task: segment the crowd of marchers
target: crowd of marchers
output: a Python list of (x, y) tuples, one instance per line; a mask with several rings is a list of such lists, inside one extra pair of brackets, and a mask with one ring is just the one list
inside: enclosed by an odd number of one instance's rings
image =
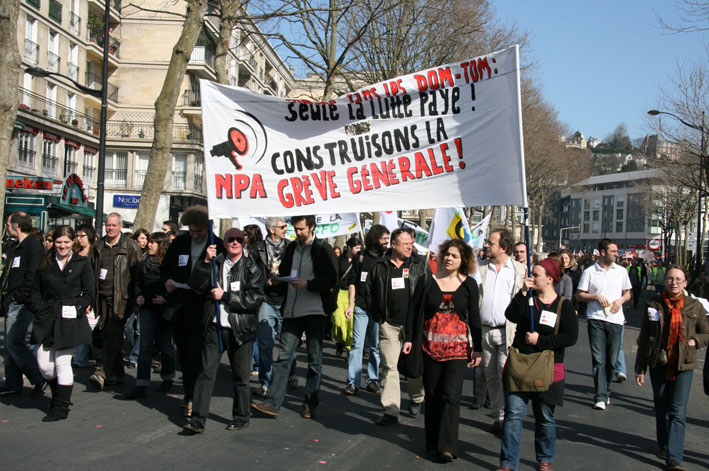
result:
[[(342, 250), (315, 236), (315, 216), (290, 216), (296, 240), (286, 239), (287, 221), (281, 217), (267, 217), (265, 237), (258, 225), (229, 229), (222, 239), (211, 234), (206, 206), (192, 206), (181, 215), (180, 224), (189, 230), (180, 233), (176, 223), (165, 220), (162, 232), (124, 232), (122, 217), (114, 212), (106, 217), (106, 235), (99, 238), (91, 225), (60, 226), (45, 235), (32, 227), (32, 219), (21, 211), (8, 216), (3, 239), (2, 312), (5, 317), (3, 356), (6, 377), (0, 395), (22, 395), (25, 377), (32, 385), (32, 396), (42, 396), (48, 387), (52, 395), (45, 423), (68, 419), (76, 368), (94, 367), (89, 386), (99, 391), (127, 381), (126, 368), (135, 368), (135, 386), (120, 398), (131, 401), (151, 395), (152, 373), (161, 375), (157, 393), (171, 392), (180, 369), (186, 434), (205, 433), (212, 394), (223, 353), (227, 353), (233, 385), (233, 408), (227, 431), (248, 428), (253, 413), (278, 418), (287, 390), (297, 388), (296, 351), (304, 341), (307, 362), (301, 416), (316, 421), (322, 374), (323, 342), (332, 337), (337, 343), (337, 355), (348, 358), (342, 394), (353, 397), (363, 389), (380, 397), (382, 412), (375, 424), (396, 428), (402, 407), (402, 381), (406, 384), (408, 415), (416, 417), (424, 411), (424, 451), (445, 463), (458, 458), (458, 433), (463, 384), (467, 369), (474, 368), (472, 409), (489, 408), (492, 419), (488, 430), (501, 438), (499, 471), (518, 469), (524, 416), (531, 401), (535, 424), (533, 440), (538, 470), (552, 470), (556, 443), (555, 412), (564, 402), (565, 349), (577, 343), (580, 318), (585, 320), (590, 345), (594, 392), (589, 410), (603, 411), (611, 406), (611, 384), (627, 380), (623, 339), (626, 309), (636, 310), (643, 315), (633, 376), (640, 387), (648, 373), (653, 392), (658, 456), (669, 470), (682, 470), (687, 409), (694, 370), (698, 368), (698, 351), (709, 343), (707, 276), (690, 280), (684, 267), (636, 260), (619, 264), (617, 243), (606, 238), (600, 242), (595, 255), (576, 256), (565, 249), (539, 260), (506, 229), (492, 229), (478, 254), (462, 240), (448, 240), (427, 255), (415, 252), (413, 232), (402, 227), (391, 232), (381, 224), (370, 227), (363, 240), (353, 236)], [(252, 391), (249, 381), (257, 375), (259, 386)], [(704, 388), (709, 391), (705, 361)]]

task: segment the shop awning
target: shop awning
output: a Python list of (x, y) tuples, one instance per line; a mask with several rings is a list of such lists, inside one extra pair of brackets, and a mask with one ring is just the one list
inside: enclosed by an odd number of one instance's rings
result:
[[(64, 204), (56, 202), (51, 202), (47, 207), (50, 211), (50, 217), (57, 217), (57, 215), (63, 217), (69, 217), (74, 216), (95, 218), (96, 210), (88, 207), (83, 207)], [(53, 212), (56, 214), (51, 214)]]

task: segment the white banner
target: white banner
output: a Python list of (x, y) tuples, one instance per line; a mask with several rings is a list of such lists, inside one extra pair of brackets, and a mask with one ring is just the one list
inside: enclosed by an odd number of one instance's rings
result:
[(204, 80), (200, 81), (208, 204), (210, 217), (265, 216), (408, 209), (494, 205), (526, 206), (526, 195), (522, 138), (518, 46), (469, 60), (433, 68), (370, 86), (325, 103), (268, 96)]
[[(321, 239), (343, 235), (362, 233), (361, 225), (357, 213), (334, 213), (332, 214), (321, 214), (315, 216), (316, 222), (315, 234)], [(246, 225), (255, 224), (260, 226), (264, 237), (268, 234), (265, 224), (266, 219), (258, 217), (245, 217), (243, 216), (238, 218), (237, 227), (243, 228)], [(292, 225), (288, 223), (286, 238), (293, 240), (295, 239), (295, 232)]]

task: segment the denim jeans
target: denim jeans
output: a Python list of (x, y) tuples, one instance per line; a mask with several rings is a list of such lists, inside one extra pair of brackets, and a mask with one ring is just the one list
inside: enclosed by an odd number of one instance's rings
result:
[(284, 319), (279, 346), (278, 359), (273, 365), (273, 380), (264, 400), (277, 409), (281, 407), (285, 394), (290, 370), (298, 343), (303, 333), (306, 333), (306, 340), (308, 368), (303, 406), (307, 406), (311, 409), (315, 409), (319, 403), (319, 393), (322, 374), (322, 345), (328, 318), (318, 315), (311, 315), (302, 317)]
[(36, 358), (27, 344), (26, 339), (27, 333), (33, 318), (33, 313), (23, 304), (10, 304), (5, 320), (5, 330), (4, 334), (5, 344), (3, 354), (6, 380), (5, 387), (15, 390), (21, 390), (23, 385), (22, 374), (26, 376), (34, 386), (44, 381), (38, 366)]
[(627, 373), (626, 368), (626, 363), (624, 351), (623, 347), (624, 329), (624, 325), (621, 330), (620, 343), (618, 358), (615, 364), (615, 373), (618, 374), (620, 373), (625, 374)]
[(141, 331), (139, 317), (138, 313), (132, 313), (127, 320), (124, 331), (125, 332), (125, 336), (131, 349), (129, 355), (129, 361), (134, 364), (137, 364), (140, 346), (140, 337)]
[(650, 377), (652, 385), (655, 411), (657, 441), (659, 448), (667, 450), (666, 457), (666, 463), (675, 462), (681, 463), (683, 459), (683, 452), (686, 424), (686, 415), (693, 374), (693, 370), (683, 371), (677, 371), (675, 381), (667, 381), (666, 376), (666, 367), (649, 368)]
[(595, 391), (594, 398), (594, 402), (607, 402), (610, 394), (610, 386), (615, 370), (615, 364), (618, 359), (618, 355), (622, 336), (623, 326), (619, 324), (614, 324), (600, 320), (590, 319), (587, 322), (590, 347), (591, 348), (594, 384)]
[(352, 344), (349, 352), (348, 361), (347, 384), (351, 384), (358, 388), (360, 387), (362, 374), (362, 357), (365, 344), (368, 345), (370, 350), (367, 369), (367, 383), (379, 380), (379, 366), (380, 362), (379, 347), (379, 324), (373, 320), (370, 314), (366, 311), (355, 305), (354, 311), (353, 334)]
[[(268, 388), (272, 382), (273, 352), (276, 337), (276, 333), (280, 339), (283, 323), (283, 319), (280, 310), (280, 306), (268, 304), (269, 303), (263, 302), (258, 314), (258, 323), (256, 331), (257, 342), (254, 342), (254, 349), (258, 349), (259, 355), (258, 369), (259, 373), (259, 380), (262, 386)], [(294, 359), (290, 369), (290, 375), (295, 375), (295, 371), (296, 363)]]
[(89, 362), (92, 358), (95, 359), (101, 359), (101, 353), (100, 349), (96, 349), (92, 344), (88, 344), (80, 346), (76, 349), (74, 358), (72, 362), (72, 367), (85, 368), (90, 366)]
[(546, 404), (540, 401), (537, 393), (523, 392), (505, 392), (505, 409), (503, 427), (503, 435), (500, 454), (500, 465), (509, 467), (516, 470), (519, 463), (521, 435), (528, 402), (531, 398), (535, 422), (535, 454), (538, 462), (545, 461), (552, 462), (555, 452), (556, 430), (554, 416), (555, 406)]
[(172, 341), (173, 333), (172, 325), (161, 317), (160, 313), (155, 313), (149, 310), (141, 310), (138, 317), (141, 334), (139, 345), (139, 352), (137, 364), (137, 371), (136, 386), (150, 386), (151, 367), (153, 352), (153, 341), (155, 340), (161, 354), (161, 380), (172, 380), (175, 376), (175, 349)]

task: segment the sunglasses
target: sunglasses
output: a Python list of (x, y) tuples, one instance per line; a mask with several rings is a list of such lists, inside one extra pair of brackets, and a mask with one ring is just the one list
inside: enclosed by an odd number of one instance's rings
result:
[(239, 243), (239, 244), (243, 244), (244, 238), (242, 237), (229, 237), (227, 240), (228, 243), (231, 243), (235, 241)]
[(278, 226), (274, 226), (277, 228), (282, 230), (283, 229), (287, 228), (287, 225), (285, 224)]

